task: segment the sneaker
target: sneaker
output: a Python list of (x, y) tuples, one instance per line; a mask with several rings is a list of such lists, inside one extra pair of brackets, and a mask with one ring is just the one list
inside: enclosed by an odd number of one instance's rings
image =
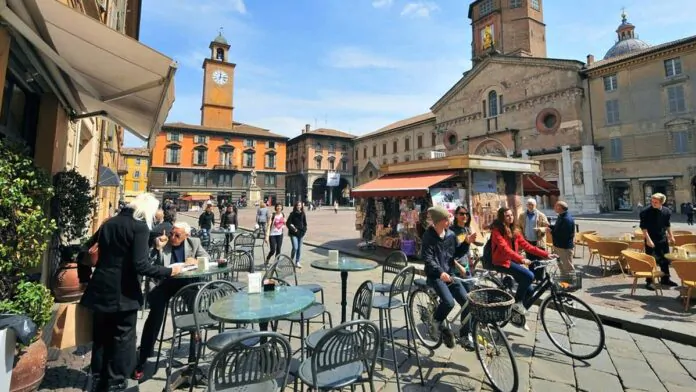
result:
[(469, 351), (473, 351), (475, 350), (475, 346), (472, 334), (470, 333), (466, 333), (463, 337), (464, 333), (460, 334), (460, 339), (461, 345), (465, 350)]
[(298, 269), (302, 269), (302, 265), (300, 263), (296, 263), (295, 267)]
[(512, 310), (520, 314), (525, 315), (529, 312), (527, 310), (521, 302), (517, 302), (512, 306)]
[(449, 328), (445, 327), (443, 327), (441, 331), (443, 340), (444, 344), (445, 343), (446, 347), (451, 349), (454, 348), (455, 344), (455, 338), (454, 334)]
[(138, 368), (137, 366), (131, 378), (134, 380), (140, 381), (144, 376), (144, 372), (143, 368), (139, 366)]

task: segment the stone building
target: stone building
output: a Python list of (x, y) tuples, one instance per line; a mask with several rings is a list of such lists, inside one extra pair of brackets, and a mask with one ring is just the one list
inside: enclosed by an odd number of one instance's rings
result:
[(342, 205), (348, 204), (351, 190), (354, 184), (353, 167), (353, 142), (355, 136), (338, 130), (322, 128), (312, 130), (308, 123), (300, 135), (289, 140), (287, 147), (287, 161), (286, 198), (290, 204), (298, 200), (310, 201), (321, 201), (325, 205), (331, 205), (336, 200)]
[(589, 80), (589, 89), (586, 97), (591, 114), (595, 143), (603, 147), (602, 156), (606, 206), (611, 210), (633, 210), (648, 203), (651, 192), (661, 192), (667, 195), (668, 203), (678, 206), (688, 201), (696, 201), (696, 71), (696, 36), (652, 46), (636, 38), (635, 28), (624, 15), (617, 31), (617, 41), (607, 52), (602, 60), (594, 61), (593, 56), (589, 56), (583, 74)]
[[(549, 185), (558, 189), (573, 211), (587, 213), (598, 212), (602, 199), (601, 158), (593, 144), (584, 97), (585, 83), (580, 73), (584, 65), (581, 61), (546, 58), (545, 27), (543, 20), (543, 5), (541, 1), (508, 1), (478, 0), (471, 4), (469, 10), (473, 32), (472, 50), (474, 66), (432, 106), (430, 113), (401, 121), (356, 139), (356, 158), (359, 183), (376, 176), (381, 165), (404, 160), (456, 154), (472, 154), (539, 159), (541, 170), (539, 176)], [(550, 207), (553, 200), (547, 197), (540, 200), (542, 207)]]
[(149, 184), (150, 190), (159, 197), (174, 200), (182, 210), (198, 204), (213, 197), (219, 203), (235, 201), (244, 196), (253, 204), (263, 199), (283, 203), (285, 196), (286, 143), (288, 138), (258, 127), (238, 122), (233, 120), (234, 101), (234, 74), (236, 65), (229, 61), (229, 45), (221, 33), (209, 44), (210, 56), (202, 60), (204, 72), (200, 125), (177, 122), (164, 124), (161, 134), (156, 137), (152, 151)]

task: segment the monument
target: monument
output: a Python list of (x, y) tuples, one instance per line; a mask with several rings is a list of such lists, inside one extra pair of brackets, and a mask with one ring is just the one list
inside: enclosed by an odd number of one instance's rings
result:
[(258, 205), (261, 200), (261, 188), (258, 187), (257, 182), (257, 174), (255, 169), (252, 169), (249, 175), (249, 179), (248, 200), (250, 205)]

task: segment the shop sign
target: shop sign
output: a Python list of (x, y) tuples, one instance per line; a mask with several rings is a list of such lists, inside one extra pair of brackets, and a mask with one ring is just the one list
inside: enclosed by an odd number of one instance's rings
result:
[(329, 187), (334, 187), (339, 186), (340, 182), (340, 173), (336, 172), (327, 172), (327, 178), (326, 185)]

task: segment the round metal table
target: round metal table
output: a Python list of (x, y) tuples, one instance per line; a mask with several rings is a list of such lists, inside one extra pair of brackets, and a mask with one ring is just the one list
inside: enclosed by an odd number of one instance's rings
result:
[(279, 286), (273, 291), (252, 294), (242, 291), (214, 302), (209, 309), (210, 318), (227, 323), (263, 323), (279, 319), (305, 310), (315, 302), (315, 296), (311, 291), (303, 288), (291, 286)]
[(228, 273), (232, 271), (232, 266), (230, 262), (225, 267), (219, 267), (214, 261), (209, 264), (208, 268), (202, 270), (199, 268), (193, 270), (182, 272), (172, 278), (177, 279), (205, 278), (211, 275), (222, 273)]
[(379, 264), (370, 260), (345, 257), (340, 257), (337, 263), (333, 263), (328, 259), (322, 259), (311, 262), (312, 267), (317, 269), (331, 271), (340, 271), (341, 279), (342, 296), (341, 303), (342, 310), (341, 315), (341, 323), (346, 323), (347, 289), (347, 284), (348, 272), (355, 272), (371, 270), (377, 268)]

